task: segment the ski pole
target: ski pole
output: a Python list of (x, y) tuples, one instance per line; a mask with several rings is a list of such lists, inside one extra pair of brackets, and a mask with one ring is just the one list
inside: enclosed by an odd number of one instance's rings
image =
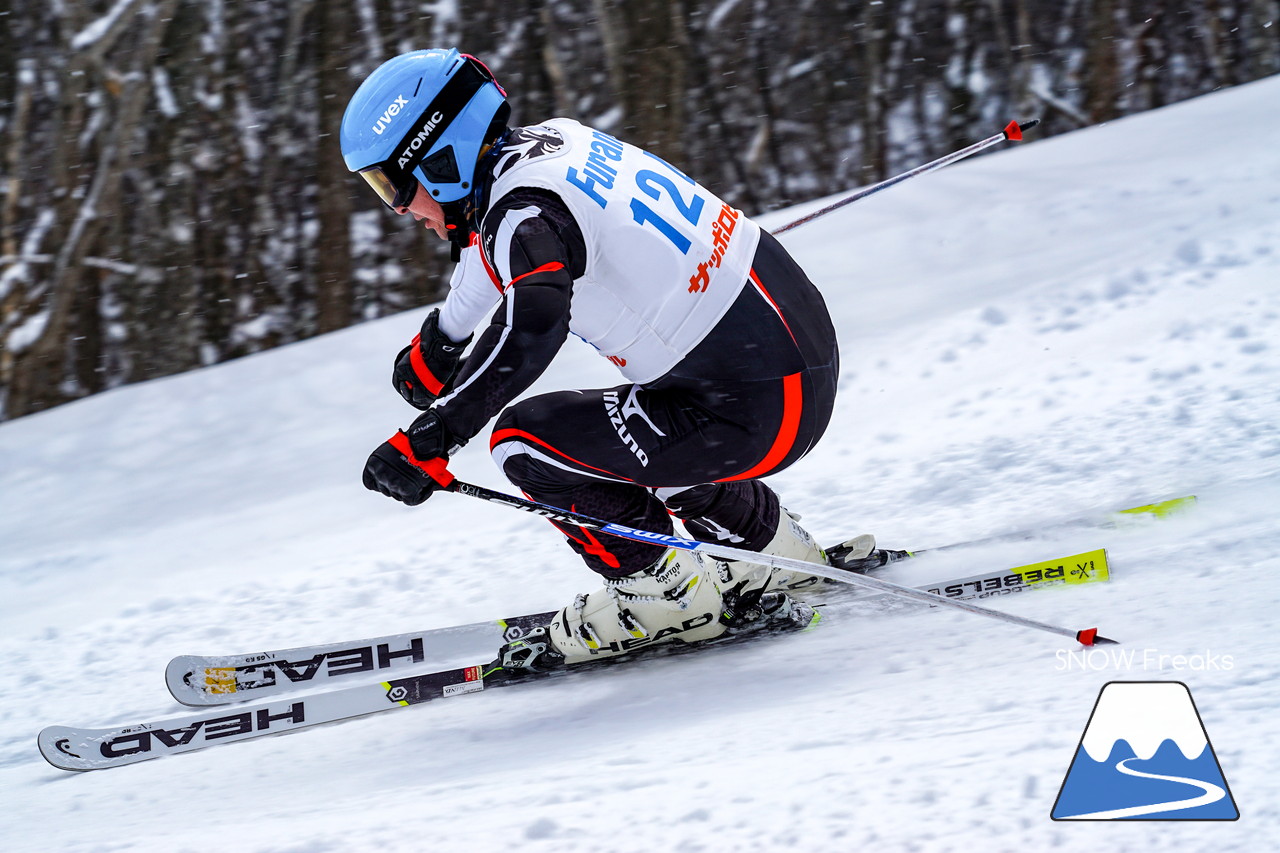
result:
[(966, 601), (951, 599), (925, 591), (826, 565), (739, 549), (734, 547), (636, 529), (467, 483), (452, 477), (446, 470), (444, 474), (449, 478), (444, 488), (448, 491), (515, 508), (553, 520), (567, 523), (643, 543), (667, 546), (729, 560), (736, 560), (796, 571), (924, 602), (933, 605), (946, 606), (1013, 624), (1074, 638), (1084, 646), (1118, 643), (1099, 635), (1096, 628), (1073, 630), (986, 608)]
[(1005, 141), (1019, 141), (1023, 139), (1022, 132), (1039, 124), (1039, 119), (1034, 119), (1021, 124), (1012, 120), (1001, 132), (962, 149), (898, 175), (864, 188), (841, 200), (792, 222), (771, 232), (776, 236), (854, 202), (893, 186), (915, 176), (938, 169), (990, 147)]

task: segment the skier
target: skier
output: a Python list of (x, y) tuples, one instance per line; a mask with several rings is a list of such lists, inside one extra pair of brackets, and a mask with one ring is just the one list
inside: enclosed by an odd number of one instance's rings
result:
[[(423, 414), (373, 451), (362, 474), (365, 487), (416, 506), (447, 482), (446, 462), (497, 414), (489, 445), (495, 461), (511, 482), (538, 502), (669, 535), (674, 514), (694, 538), (823, 564), (826, 555), (760, 478), (781, 471), (805, 455), (821, 437), (832, 413), (838, 370), (837, 336), (818, 290), (776, 240), (749, 219), (661, 158), (565, 117), (510, 130), (507, 95), (481, 61), (455, 50), (420, 50), (396, 57), (376, 69), (354, 94), (340, 125), (343, 157), (397, 214), (409, 214), (452, 245), (456, 265), (443, 307), (432, 311), (393, 365), (393, 387)], [(604, 586), (563, 608), (549, 626), (501, 649), (504, 666), (536, 669), (573, 664), (667, 640), (702, 641), (749, 625), (809, 625), (814, 610), (784, 592), (820, 579), (772, 572), (765, 566), (703, 560), (697, 554), (624, 540), (553, 521)], [(570, 333), (586, 340), (619, 369), (627, 381), (610, 389), (557, 391), (511, 403), (545, 370)], [(493, 311), (467, 359), (460, 358), (480, 323)], [(875, 542), (860, 536), (867, 554)]]

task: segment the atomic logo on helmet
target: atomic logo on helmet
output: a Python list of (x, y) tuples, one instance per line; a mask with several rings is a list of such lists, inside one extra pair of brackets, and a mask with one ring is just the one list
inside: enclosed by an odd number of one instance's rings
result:
[[(340, 129), (341, 150), (347, 167), (361, 176), (386, 204), (394, 208), (408, 206), (420, 184), (458, 223), (464, 223), (475, 203), (477, 164), (482, 153), (505, 132), (510, 109), (504, 92), (483, 62), (453, 49), (418, 50), (393, 58), (375, 70), (356, 91), (346, 109)], [(387, 133), (401, 114), (410, 118), (404, 135)], [(464, 227), (450, 233), (465, 241)]]

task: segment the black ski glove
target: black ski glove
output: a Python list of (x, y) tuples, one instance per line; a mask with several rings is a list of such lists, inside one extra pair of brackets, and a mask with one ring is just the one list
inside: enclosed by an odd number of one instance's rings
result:
[(460, 368), (462, 353), (473, 337), (456, 344), (438, 329), (440, 309), (433, 309), (424, 321), (418, 336), (398, 354), (393, 370), (393, 386), (406, 402), (418, 409), (426, 410), (441, 396), (451, 390), (452, 382)]
[(429, 410), (414, 421), (407, 431), (400, 431), (373, 451), (366, 463), (363, 474), (363, 482), (366, 488), (378, 492), (415, 507), (427, 500), (434, 492), (451, 484), (455, 478), (447, 469), (448, 456), (464, 444), (454, 440), (446, 426), (435, 411)]

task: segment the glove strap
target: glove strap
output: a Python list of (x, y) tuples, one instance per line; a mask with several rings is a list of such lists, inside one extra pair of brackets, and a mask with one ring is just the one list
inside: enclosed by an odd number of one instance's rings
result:
[(407, 435), (402, 430), (398, 432), (387, 441), (390, 445), (403, 455), (410, 464), (424, 472), (443, 488), (447, 488), (454, 482), (455, 477), (447, 468), (447, 460), (439, 457), (424, 461), (420, 460), (415, 457)]
[(436, 377), (431, 371), (423, 355), (421, 345), (421, 334), (414, 337), (411, 343), (410, 360), (415, 374), (429, 393), (439, 396), (444, 386), (444, 382)]

